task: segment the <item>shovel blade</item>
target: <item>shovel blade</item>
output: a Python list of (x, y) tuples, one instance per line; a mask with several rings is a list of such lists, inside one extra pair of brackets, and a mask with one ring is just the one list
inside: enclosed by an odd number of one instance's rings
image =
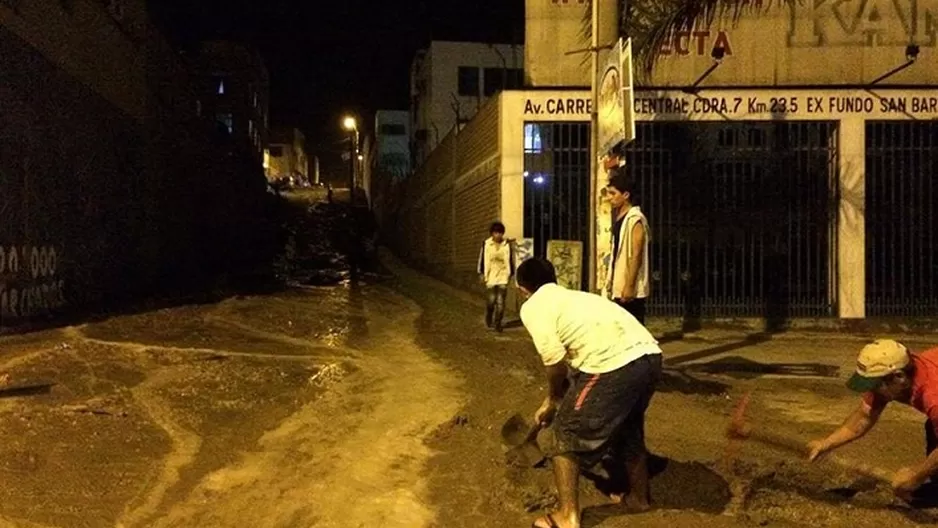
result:
[(538, 446), (532, 443), (524, 443), (510, 449), (506, 453), (506, 463), (511, 466), (515, 467), (524, 468), (540, 467), (545, 462), (545, 458)]

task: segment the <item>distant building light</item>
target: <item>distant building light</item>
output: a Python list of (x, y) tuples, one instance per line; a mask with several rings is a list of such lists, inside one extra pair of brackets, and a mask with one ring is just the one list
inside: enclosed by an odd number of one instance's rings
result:
[(542, 176), (538, 176), (533, 179), (533, 181), (534, 183), (539, 185), (544, 183), (545, 182), (545, 178)]
[(529, 177), (530, 173), (528, 171), (524, 171), (523, 173), (523, 177), (525, 178)]
[(225, 86), (224, 81), (223, 79), (219, 81), (219, 83), (217, 91), (218, 95), (224, 95), (225, 93)]

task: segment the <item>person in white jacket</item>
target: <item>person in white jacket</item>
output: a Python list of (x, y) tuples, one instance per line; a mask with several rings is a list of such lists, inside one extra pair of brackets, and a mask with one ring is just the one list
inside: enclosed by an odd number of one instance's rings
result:
[(501, 332), (508, 285), (515, 272), (514, 253), (510, 243), (505, 237), (505, 226), (500, 222), (494, 222), (490, 228), (490, 237), (483, 242), (478, 261), (478, 271), (481, 281), (486, 287), (487, 291), (486, 314), (485, 318), (487, 327), (494, 328), (496, 332)]
[(610, 298), (625, 309), (644, 325), (645, 321), (645, 302), (650, 293), (650, 267), (648, 246), (650, 237), (648, 221), (638, 205), (634, 205), (635, 195), (635, 184), (622, 167), (614, 167), (609, 172), (609, 184), (607, 188), (607, 195), (614, 212), (612, 260), (606, 290)]

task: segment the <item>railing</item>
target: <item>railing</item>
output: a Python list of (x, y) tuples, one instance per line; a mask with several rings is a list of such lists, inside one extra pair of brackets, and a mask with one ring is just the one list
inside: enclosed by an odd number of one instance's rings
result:
[(938, 200), (938, 123), (922, 121), (881, 121), (866, 123), (866, 204), (865, 208), (866, 230), (866, 308), (868, 316), (937, 316), (938, 311), (938, 215), (935, 211)]
[(650, 313), (669, 316), (714, 317), (760, 317), (781, 322), (790, 317), (830, 316), (835, 313), (836, 285), (836, 239), (837, 167), (836, 124), (827, 122), (741, 123), (638, 123), (637, 138), (627, 149), (626, 168), (637, 181), (639, 202), (651, 225), (651, 257), (654, 287), (649, 302)]

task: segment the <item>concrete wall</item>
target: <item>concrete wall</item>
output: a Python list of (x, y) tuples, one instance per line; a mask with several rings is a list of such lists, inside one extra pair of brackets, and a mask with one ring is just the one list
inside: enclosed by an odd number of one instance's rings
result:
[(144, 0), (130, 0), (117, 3), (122, 6), (120, 12), (109, 12), (100, 1), (88, 0), (76, 0), (68, 2), (53, 0), (35, 0), (26, 2), (5, 3), (0, 3), (0, 26), (31, 45), (48, 61), (79, 80), (127, 114), (138, 119), (146, 115), (145, 61), (141, 51), (146, 41), (147, 15)]
[(879, 0), (836, 2), (825, 0), (795, 1), (793, 7), (777, 7), (745, 12), (737, 24), (726, 18), (716, 20), (711, 27), (697, 27), (692, 31), (679, 34), (661, 50), (662, 54), (649, 83), (653, 86), (688, 86), (712, 64), (710, 55), (714, 45), (723, 46), (727, 54), (723, 64), (705, 81), (705, 86), (764, 86), (859, 85), (867, 83), (906, 62), (906, 45), (914, 43), (922, 48), (916, 65), (888, 79), (885, 84), (912, 85), (938, 85), (938, 69), (934, 68), (938, 29), (938, 0)]
[(526, 85), (533, 87), (581, 87), (590, 85), (590, 57), (588, 53), (568, 54), (568, 52), (587, 49), (590, 45), (590, 36), (585, 30), (584, 21), (590, 19), (590, 4), (585, 0), (526, 0), (525, 57), (525, 69)]
[[(149, 26), (137, 34), (103, 25), (83, 25), (90, 18), (92, 6), (101, 9), (101, 16), (109, 16), (101, 5), (73, 2), (74, 25), (63, 29), (70, 13), (54, 13), (60, 3), (22, 3), (22, 20), (1, 5), (0, 48), (4, 66), (0, 74), (0, 236), (0, 330), (16, 328), (69, 312), (80, 312), (96, 307), (113, 307), (147, 294), (167, 295), (207, 283), (222, 273), (242, 271), (261, 262), (270, 253), (267, 240), (274, 241), (273, 233), (262, 231), (266, 195), (260, 166), (255, 172), (224, 139), (214, 135), (211, 124), (197, 118), (190, 86), (176, 55)], [(83, 42), (94, 49), (94, 57), (84, 49), (67, 49)], [(126, 66), (122, 80), (106, 75)], [(30, 9), (42, 5), (44, 18)], [(100, 31), (100, 43), (87, 32)]]

